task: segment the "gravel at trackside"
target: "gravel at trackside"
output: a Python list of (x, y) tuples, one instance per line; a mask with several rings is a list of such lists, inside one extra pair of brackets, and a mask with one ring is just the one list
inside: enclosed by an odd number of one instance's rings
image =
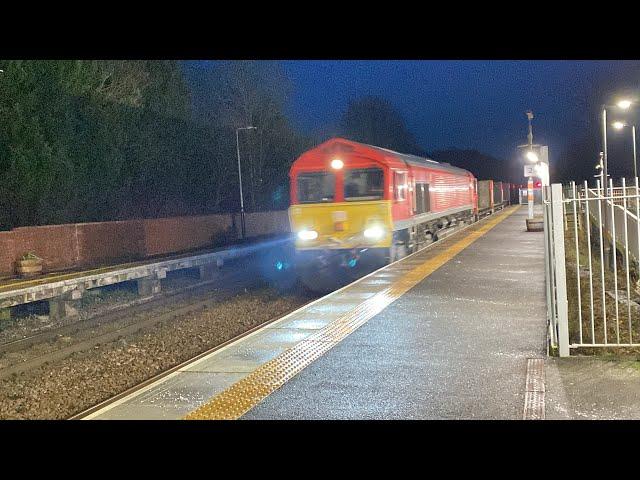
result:
[(292, 295), (284, 297), (269, 289), (261, 289), (242, 294), (222, 302), (214, 307), (176, 319), (164, 322), (116, 341), (97, 346), (92, 351), (77, 353), (63, 360), (46, 365), (29, 372), (0, 381), (0, 419), (63, 419), (111, 397), (167, 369), (244, 332), (254, 326), (279, 316), (307, 302), (310, 299)]
[[(71, 317), (54, 320), (45, 314), (36, 314), (22, 315), (0, 325), (0, 343), (14, 341), (43, 331), (50, 330), (66, 325), (81, 322), (94, 315), (98, 315), (107, 312), (110, 308), (140, 299), (135, 291), (122, 288), (117, 288), (109, 290), (99, 288), (94, 290), (89, 290), (80, 301), (81, 308), (77, 317)], [(194, 279), (182, 276), (182, 277), (163, 279), (162, 289), (163, 295), (194, 284)]]

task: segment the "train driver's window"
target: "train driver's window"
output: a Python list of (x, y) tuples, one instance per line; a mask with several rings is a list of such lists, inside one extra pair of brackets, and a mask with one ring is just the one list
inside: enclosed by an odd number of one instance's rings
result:
[(346, 201), (357, 201), (378, 200), (383, 198), (384, 190), (384, 183), (383, 170), (378, 168), (365, 168), (363, 169), (354, 169), (346, 170), (344, 174), (344, 197)]
[(333, 202), (335, 195), (335, 176), (333, 173), (321, 172), (306, 172), (298, 175), (297, 183), (298, 199), (299, 203), (310, 203)]
[(407, 182), (407, 174), (404, 172), (394, 172), (394, 199), (397, 201), (404, 201), (407, 197), (407, 191), (408, 187)]

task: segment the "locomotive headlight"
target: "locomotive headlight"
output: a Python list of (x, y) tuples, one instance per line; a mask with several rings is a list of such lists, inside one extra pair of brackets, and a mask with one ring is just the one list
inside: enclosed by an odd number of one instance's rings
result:
[(374, 240), (378, 240), (384, 237), (385, 235), (385, 230), (382, 226), (378, 225), (374, 225), (364, 230), (364, 237), (368, 239)]
[(318, 236), (318, 232), (313, 230), (306, 230), (306, 229), (298, 232), (298, 238), (305, 241), (313, 240), (317, 238)]
[(334, 169), (338, 170), (343, 168), (344, 164), (344, 163), (341, 159), (337, 158), (336, 158), (331, 161), (331, 167)]

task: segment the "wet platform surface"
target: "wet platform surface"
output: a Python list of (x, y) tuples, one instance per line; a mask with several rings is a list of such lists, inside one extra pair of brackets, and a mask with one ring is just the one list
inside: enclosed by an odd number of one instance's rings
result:
[(546, 330), (544, 284), (544, 246), (542, 233), (526, 232), (526, 208), (521, 208), (443, 266), (242, 417), (254, 419), (522, 419), (527, 358), (543, 358), (546, 354)]
[[(161, 380), (87, 417), (103, 419), (178, 419), (219, 399), (239, 385), (255, 378), (239, 395), (254, 395), (241, 419), (521, 419), (523, 414), (527, 358), (544, 358), (546, 333), (544, 285), (543, 233), (525, 232), (526, 207), (509, 210), (498, 223), (467, 246), (460, 246), (474, 229), (481, 228), (482, 221), (457, 234), (307, 306), (187, 366)], [(299, 368), (276, 361), (305, 345), (323, 346), (322, 352)], [(338, 321), (359, 316), (368, 308), (372, 313), (345, 335), (321, 336)], [(401, 283), (407, 288), (390, 301), (383, 296)], [(414, 285), (406, 282), (417, 270), (428, 272)], [(259, 372), (275, 362), (272, 375), (261, 379)], [(247, 400), (235, 398), (225, 406)], [(435, 261), (443, 257), (442, 266)]]

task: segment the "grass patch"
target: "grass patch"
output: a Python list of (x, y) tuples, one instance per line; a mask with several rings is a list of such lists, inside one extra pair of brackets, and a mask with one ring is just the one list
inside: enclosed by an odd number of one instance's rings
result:
[[(589, 258), (589, 244), (584, 216), (580, 219), (577, 238), (578, 246), (576, 250), (575, 229), (572, 220), (574, 215), (568, 215), (568, 228), (564, 231), (569, 322), (569, 343), (640, 343), (640, 293), (636, 288), (639, 279), (637, 262), (629, 255), (629, 288), (627, 293), (626, 266), (624, 251), (618, 244), (616, 254), (617, 276), (614, 276), (614, 270), (604, 265), (600, 255), (599, 232), (591, 221), (590, 243), (591, 253)], [(573, 353), (619, 358), (624, 357), (640, 358), (640, 347), (613, 347), (583, 347), (573, 350)], [(618, 303), (611, 295), (618, 288)], [(591, 260), (591, 289), (589, 273), (589, 259)], [(578, 298), (578, 284), (580, 288), (580, 302)], [(604, 274), (604, 294), (602, 278)], [(580, 342), (580, 332), (582, 332), (582, 342)], [(627, 304), (627, 294), (630, 301)]]

